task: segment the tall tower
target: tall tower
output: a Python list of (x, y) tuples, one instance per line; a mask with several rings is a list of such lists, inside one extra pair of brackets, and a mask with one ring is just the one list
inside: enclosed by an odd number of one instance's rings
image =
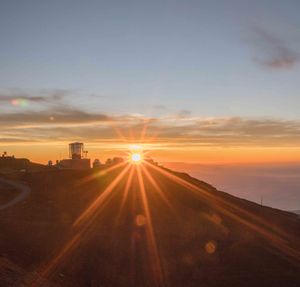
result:
[(83, 143), (78, 142), (74, 142), (69, 144), (69, 158), (72, 159), (82, 159), (83, 157), (84, 151), (84, 147)]
[(59, 161), (59, 165), (58, 163), (59, 168), (70, 169), (90, 169), (90, 160), (87, 156), (87, 151), (84, 150), (84, 144), (79, 142), (74, 142), (69, 144), (69, 159), (64, 159)]

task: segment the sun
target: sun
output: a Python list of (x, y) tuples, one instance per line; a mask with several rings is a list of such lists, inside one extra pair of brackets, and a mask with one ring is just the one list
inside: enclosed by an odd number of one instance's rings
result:
[(145, 154), (143, 149), (141, 145), (136, 144), (132, 144), (129, 146), (128, 157), (128, 161), (132, 164), (139, 164), (143, 162), (145, 157)]
[(131, 154), (131, 161), (134, 163), (140, 163), (142, 159), (142, 157), (140, 153), (135, 153), (137, 152)]

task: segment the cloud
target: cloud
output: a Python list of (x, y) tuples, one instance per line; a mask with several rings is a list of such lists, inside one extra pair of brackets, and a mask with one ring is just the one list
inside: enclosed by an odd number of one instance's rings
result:
[(254, 37), (253, 42), (255, 45), (259, 54), (254, 60), (261, 65), (268, 68), (273, 69), (288, 69), (294, 67), (300, 60), (300, 55), (291, 48), (281, 39), (277, 37), (270, 32), (261, 27), (254, 27)]
[(164, 163), (165, 166), (174, 170), (184, 170), (189, 174), (210, 183), (215, 186), (222, 188), (223, 191), (228, 192), (236, 196), (256, 202), (260, 202), (263, 196), (266, 205), (285, 210), (299, 209), (300, 197), (300, 183), (299, 179), (300, 169), (300, 164), (295, 164), (277, 163), (253, 165), (254, 164), (240, 164), (236, 163), (226, 164), (206, 164), (176, 163)]
[(187, 118), (191, 115), (191, 111), (187, 110), (181, 110), (177, 112), (176, 115), (178, 118), (178, 119), (182, 119)]
[(0, 114), (0, 126), (12, 127), (16, 125), (19, 126), (35, 125), (56, 124), (80, 124), (97, 122), (102, 121), (107, 121), (111, 118), (109, 116), (102, 114), (90, 113), (83, 111), (71, 108), (66, 106), (66, 107), (55, 108), (40, 112), (32, 112), (34, 111), (26, 112), (12, 113)]
[(0, 138), (0, 143), (9, 143), (7, 144), (14, 143), (26, 143), (26, 142), (30, 143), (35, 142), (29, 139), (21, 138), (17, 138), (11, 137), (9, 138)]
[(0, 94), (0, 102), (10, 102), (15, 99), (20, 99), (35, 102), (42, 102), (46, 100), (44, 97), (38, 96), (34, 96), (20, 95), (14, 96), (10, 95), (6, 95)]
[(20, 113), (9, 113), (0, 115), (0, 121), (1, 135), (0, 142), (9, 144), (9, 139), (16, 143), (32, 141), (43, 142), (60, 142), (79, 140), (98, 143), (111, 142), (121, 142), (120, 134), (130, 142), (139, 139), (146, 123), (147, 125), (145, 141), (151, 143), (159, 144), (169, 148), (201, 147), (205, 146), (214, 147), (241, 147), (245, 146), (276, 147), (298, 147), (300, 143), (300, 121), (269, 119), (258, 118), (254, 119), (237, 117), (219, 118), (214, 117), (210, 118), (191, 117), (187, 114), (179, 120), (178, 115), (171, 115), (167, 117), (148, 118), (140, 115), (109, 115), (102, 113), (94, 113), (65, 107), (58, 109), (50, 109), (42, 112)]
[(63, 99), (69, 92), (70, 91), (60, 90), (45, 90), (39, 91), (34, 94), (31, 92), (27, 92), (12, 89), (6, 92), (0, 92), (0, 103), (10, 103), (15, 100), (22, 100), (27, 102), (36, 103), (55, 103)]

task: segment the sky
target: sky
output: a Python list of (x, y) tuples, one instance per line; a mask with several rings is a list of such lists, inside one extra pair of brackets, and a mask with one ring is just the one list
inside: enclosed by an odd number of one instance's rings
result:
[(72, 0), (32, 1), (0, 0), (0, 143), (2, 150), (20, 157), (28, 157), (35, 161), (45, 163), (50, 159), (54, 160), (66, 157), (68, 152), (67, 143), (74, 141), (84, 141), (91, 157), (103, 160), (110, 155), (119, 155), (131, 144), (138, 142), (156, 158), (161, 161), (220, 163), (300, 162), (300, 83), (299, 79), (300, 67), (300, 4), (298, 0), (277, 1), (273, 0), (247, 1), (243, 0), (213, 1), (190, 0), (182, 1), (130, 1)]

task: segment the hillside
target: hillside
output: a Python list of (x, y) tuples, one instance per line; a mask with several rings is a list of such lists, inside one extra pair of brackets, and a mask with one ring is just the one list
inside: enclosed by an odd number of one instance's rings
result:
[(295, 214), (257, 205), (251, 202), (231, 196), (216, 189), (208, 184), (184, 174), (147, 164), (148, 173), (138, 166), (119, 167), (108, 171), (83, 171), (57, 170), (7, 175), (5, 177), (24, 182), (33, 191), (23, 201), (9, 208), (0, 211), (0, 286), (174, 286), (271, 286), (300, 286), (300, 221)]
[(6, 157), (2, 156), (1, 158), (0, 156), (0, 174), (6, 174), (18, 171), (31, 171), (29, 172), (44, 170), (48, 170), (51, 169), (47, 166), (29, 161), (28, 159), (22, 158), (18, 158), (7, 156)]

